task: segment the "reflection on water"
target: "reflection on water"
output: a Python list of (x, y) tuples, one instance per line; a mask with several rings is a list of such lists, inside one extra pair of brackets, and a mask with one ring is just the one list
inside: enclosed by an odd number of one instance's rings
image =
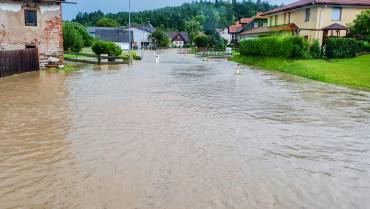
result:
[(370, 93), (324, 84), (283, 74), (244, 68), (241, 76), (234, 76), (235, 64), (219, 60), (202, 61), (193, 57), (167, 52), (161, 56), (161, 63), (155, 64), (152, 53), (147, 52), (143, 62), (130, 67), (126, 66), (84, 67), (82, 71), (68, 75), (47, 72), (26, 74), (0, 80), (0, 208), (43, 208), (113, 209), (214, 208), (227, 208), (330, 209), (347, 208), (366, 209), (370, 203)]

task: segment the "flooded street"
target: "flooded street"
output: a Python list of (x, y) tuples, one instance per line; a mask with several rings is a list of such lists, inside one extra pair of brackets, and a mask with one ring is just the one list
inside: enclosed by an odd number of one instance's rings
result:
[(236, 64), (222, 60), (210, 60), (206, 62), (189, 55), (178, 55), (170, 50), (161, 55), (160, 63), (156, 64), (152, 52), (146, 52), (143, 62), (136, 63), (133, 67), (124, 66), (102, 67), (85, 66), (81, 71), (70, 74), (43, 72), (31, 73), (0, 79), (0, 209), (229, 209), (369, 209), (370, 200), (370, 93), (321, 83), (280, 73), (244, 68), (241, 75), (235, 75)]

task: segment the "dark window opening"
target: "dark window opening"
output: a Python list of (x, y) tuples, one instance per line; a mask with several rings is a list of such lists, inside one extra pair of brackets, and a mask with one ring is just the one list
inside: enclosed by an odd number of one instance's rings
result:
[(311, 14), (310, 10), (311, 12), (310, 8), (307, 8), (305, 11), (305, 22), (311, 21), (310, 20), (310, 12)]
[(36, 45), (34, 44), (26, 44), (25, 47), (26, 45), (26, 49), (36, 48)]
[(24, 10), (25, 16), (25, 25), (28, 26), (37, 26), (37, 11), (35, 10)]

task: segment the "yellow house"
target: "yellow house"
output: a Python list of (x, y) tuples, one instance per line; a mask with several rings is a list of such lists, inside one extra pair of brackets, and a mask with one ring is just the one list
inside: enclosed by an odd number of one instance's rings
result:
[(346, 26), (354, 20), (358, 14), (365, 10), (370, 9), (370, 0), (299, 0), (299, 1), (268, 11), (263, 14), (268, 20), (268, 27), (290, 24), (295, 24), (298, 28), (298, 34), (310, 40), (318, 39), (321, 43), (327, 36), (346, 36)]

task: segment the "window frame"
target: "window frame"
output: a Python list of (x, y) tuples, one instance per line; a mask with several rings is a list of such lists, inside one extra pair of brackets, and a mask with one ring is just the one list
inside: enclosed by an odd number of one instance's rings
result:
[[(342, 7), (332, 7), (332, 11), (331, 18), (332, 21), (341, 21), (342, 19)], [(339, 11), (339, 18), (337, 19), (333, 18), (334, 12), (334, 10), (335, 12), (337, 8)]]
[[(36, 27), (38, 26), (38, 17), (37, 10), (33, 9), (24, 9), (24, 16), (25, 26)], [(33, 23), (31, 23), (27, 20), (29, 20), (28, 17), (28, 13), (34, 13), (35, 22)]]
[(305, 11), (305, 16), (304, 20), (305, 22), (309, 22), (311, 18), (311, 8), (306, 8)]

